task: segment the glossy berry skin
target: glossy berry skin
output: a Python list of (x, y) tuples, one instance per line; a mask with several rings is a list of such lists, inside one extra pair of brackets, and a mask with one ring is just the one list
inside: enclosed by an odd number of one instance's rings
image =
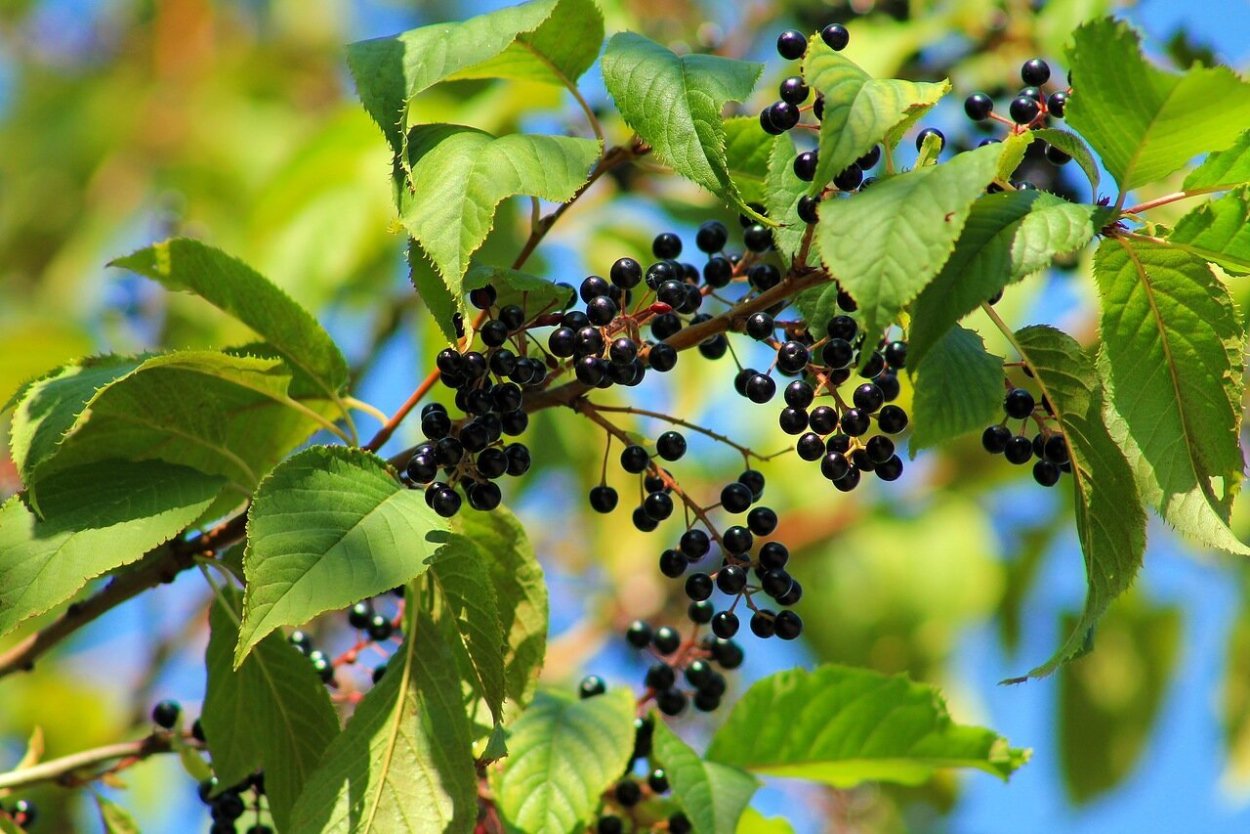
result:
[(863, 170), (858, 164), (853, 163), (836, 175), (833, 181), (836, 188), (842, 191), (851, 191), (859, 187), (862, 182), (864, 177)]
[(796, 451), (801, 459), (809, 461), (815, 461), (825, 454), (824, 443), (820, 436), (812, 432), (810, 432), (801, 436), (796, 444)]
[(809, 224), (813, 224), (818, 222), (818, 208), (820, 200), (819, 196), (805, 195), (799, 199), (797, 206), (797, 213), (800, 219)]
[(1026, 463), (1033, 457), (1032, 443), (1028, 438), (1021, 436), (1014, 436), (1009, 439), (1004, 451), (1004, 454), (1008, 461), (1019, 466)]
[(779, 413), (778, 422), (783, 432), (792, 435), (797, 435), (806, 431), (809, 424), (809, 417), (805, 410), (792, 407), (787, 407)]
[(789, 591), (793, 581), (789, 574), (783, 569), (772, 569), (764, 572), (760, 579), (762, 588), (766, 593), (775, 598), (785, 595)]
[(818, 156), (816, 151), (807, 151), (797, 154), (792, 166), (796, 177), (803, 181), (810, 182), (814, 180), (818, 162)]
[(838, 414), (836, 410), (829, 406), (819, 406), (812, 410), (809, 421), (813, 432), (822, 435), (826, 435), (834, 431), (838, 422)]
[(878, 163), (881, 157), (881, 145), (875, 145), (862, 156), (856, 160), (855, 164), (863, 171), (870, 169)]
[(909, 421), (908, 416), (904, 410), (896, 405), (891, 404), (883, 407), (877, 415), (879, 429), (888, 434), (897, 434), (905, 429)]
[(666, 772), (660, 768), (656, 768), (648, 777), (648, 785), (655, 794), (663, 794), (668, 792), (670, 788), (669, 780)]
[(841, 51), (849, 44), (849, 32), (844, 25), (834, 23), (824, 27), (821, 32), (821, 38), (829, 48), (835, 51)]
[(843, 413), (839, 425), (842, 433), (854, 437), (859, 437), (866, 433), (870, 426), (869, 415), (860, 409), (852, 408)]
[(699, 250), (708, 254), (714, 254), (722, 251), (728, 240), (728, 232), (725, 226), (718, 221), (712, 220), (701, 224), (696, 233), (696, 245)]
[(762, 473), (757, 470), (748, 469), (742, 472), (738, 478), (738, 482), (746, 486), (751, 490), (754, 502), (762, 498), (765, 486), (765, 479)]
[(683, 575), (686, 569), (688, 561), (684, 555), (677, 550), (667, 549), (661, 553), (659, 561), (659, 568), (661, 573), (665, 576), (671, 578), (677, 578)]
[(1064, 118), (1064, 113), (1068, 99), (1068, 94), (1062, 91), (1058, 91), (1050, 95), (1047, 99), (1047, 108), (1049, 115), (1060, 119)]
[(738, 617), (732, 611), (722, 611), (714, 615), (711, 622), (712, 631), (717, 637), (728, 640), (736, 634), (740, 625)]
[(590, 675), (582, 679), (579, 685), (579, 697), (583, 699), (603, 694), (606, 690), (606, 684), (603, 679), (596, 675)]
[(983, 121), (989, 117), (993, 109), (993, 101), (988, 95), (979, 92), (968, 96), (964, 103), (964, 109), (967, 116), (974, 121)]
[(1004, 425), (993, 425), (984, 430), (981, 440), (983, 448), (991, 454), (1000, 454), (1004, 452), (1012, 436), (1011, 431)]
[(761, 224), (754, 224), (746, 228), (743, 235), (744, 244), (750, 251), (760, 253), (767, 251), (773, 244), (771, 231), (765, 226)]
[(766, 536), (772, 533), (777, 527), (778, 519), (776, 512), (770, 508), (761, 506), (753, 509), (748, 513), (747, 520), (748, 529), (756, 536)]
[(757, 340), (762, 340), (771, 336), (774, 330), (774, 320), (772, 316), (765, 312), (757, 312), (748, 317), (745, 328), (748, 335)]
[(657, 451), (660, 457), (669, 461), (675, 461), (679, 459), (685, 454), (687, 447), (686, 439), (679, 432), (669, 430), (663, 433), (657, 440)]
[(697, 528), (686, 531), (681, 537), (678, 548), (688, 561), (694, 562), (699, 560), (709, 552), (711, 545), (710, 538), (706, 532)]
[(650, 456), (642, 446), (636, 445), (630, 445), (623, 450), (620, 457), (620, 462), (623, 469), (627, 472), (634, 474), (640, 473), (646, 469), (650, 462)]
[(722, 547), (728, 554), (739, 556), (747, 553), (753, 545), (754, 537), (748, 529), (739, 525), (734, 525), (726, 529), (722, 534)]
[(857, 386), (852, 397), (855, 407), (869, 413), (876, 412), (884, 403), (884, 394), (878, 386), (870, 382)]
[(920, 151), (927, 137), (932, 135), (937, 137), (939, 150), (945, 147), (946, 141), (944, 134), (939, 130), (935, 128), (925, 128), (917, 134), (915, 142), (917, 151)]
[(652, 642), (657, 651), (662, 655), (669, 655), (676, 651), (680, 645), (680, 637), (676, 631), (670, 627), (663, 626), (655, 631)]
[(774, 616), (772, 612), (761, 609), (754, 613), (750, 621), (750, 628), (753, 634), (761, 638), (768, 638), (773, 636), (775, 632), (775, 625)]
[(181, 712), (181, 708), (177, 701), (169, 700), (162, 700), (154, 706), (151, 716), (153, 721), (156, 725), (165, 729), (172, 729), (175, 725)]
[(882, 481), (893, 481), (898, 479), (901, 475), (903, 471), (903, 464), (901, 459), (898, 455), (894, 455), (885, 461), (877, 464), (875, 469), (875, 473)]
[(749, 508), (753, 498), (751, 491), (748, 487), (740, 483), (735, 482), (726, 485), (721, 491), (721, 503), (723, 508), (730, 513), (740, 513), (745, 511)]
[(1031, 415), (1035, 407), (1035, 401), (1033, 395), (1025, 389), (1019, 388), (1013, 388), (1006, 395), (1004, 401), (1004, 410), (1009, 417), (1019, 419), (1024, 419)]
[(707, 601), (698, 601), (689, 603), (687, 610), (687, 616), (692, 622), (702, 625), (710, 623), (715, 613), (715, 609), (711, 602)]
[(623, 257), (614, 262), (609, 274), (610, 280), (614, 285), (623, 289), (629, 289), (638, 285), (642, 279), (642, 268), (640, 263), (633, 258)]
[(651, 627), (645, 622), (641, 620), (635, 620), (630, 625), (626, 631), (625, 636), (628, 643), (635, 648), (640, 649), (646, 648), (650, 644), (653, 634)]
[(807, 408), (814, 401), (814, 391), (811, 385), (801, 380), (797, 380), (789, 384), (786, 388), (784, 394), (784, 401), (791, 407), (803, 409)]
[(657, 662), (649, 667), (644, 680), (645, 685), (653, 689), (667, 689), (673, 686), (676, 681), (675, 673), (673, 667), (663, 662)]
[(676, 259), (680, 256), (682, 249), (682, 242), (676, 234), (669, 232), (658, 234), (654, 239), (652, 245), (652, 252), (657, 259), (666, 260)]
[(1031, 97), (1022, 95), (1013, 99), (1009, 107), (1009, 113), (1013, 122), (1020, 125), (1027, 125), (1034, 121), (1040, 113), (1039, 103)]
[(606, 815), (599, 818), (596, 824), (596, 834), (623, 834), (624, 829), (624, 825), (621, 819), (614, 815)]
[(856, 337), (858, 330), (858, 326), (855, 320), (848, 316), (843, 315), (833, 316), (829, 322), (826, 329), (826, 335), (832, 339), (839, 338), (851, 343)]
[(653, 492), (646, 495), (643, 501), (642, 509), (649, 518), (656, 522), (663, 521), (670, 517), (675, 506), (672, 499), (666, 492)]
[(1039, 460), (1034, 464), (1032, 472), (1034, 478), (1036, 482), (1045, 487), (1054, 486), (1059, 480), (1061, 471), (1058, 465), (1052, 462), (1045, 460)]
[(733, 277), (733, 265), (726, 257), (714, 256), (704, 266), (702, 272), (704, 280), (708, 286), (715, 288), (723, 288), (731, 282)]
[(609, 513), (617, 506), (618, 500), (618, 495), (615, 489), (609, 486), (601, 485), (591, 489), (589, 495), (589, 501), (591, 506), (596, 512), (603, 513)]
[(785, 101), (777, 101), (768, 108), (769, 119), (775, 127), (784, 132), (795, 127), (800, 120), (801, 114), (797, 106)]
[(696, 602), (708, 599), (712, 593), (714, 585), (713, 581), (709, 575), (705, 573), (700, 572), (694, 573), (687, 577), (685, 584), (685, 592), (688, 598)]
[(649, 366), (657, 371), (662, 373), (671, 370), (677, 364), (677, 350), (670, 345), (661, 343), (651, 347), (648, 357)]
[(789, 558), (789, 550), (779, 542), (769, 542), (762, 546), (759, 552), (759, 562), (760, 568), (766, 571), (784, 568)]
[(792, 76), (784, 79), (779, 88), (779, 96), (781, 100), (795, 106), (802, 104), (809, 97), (810, 89), (801, 76)]
[(803, 625), (800, 617), (792, 611), (784, 610), (779, 612), (774, 620), (775, 635), (784, 640), (793, 640), (801, 634)]
[(1034, 58), (1024, 63), (1021, 68), (1021, 78), (1026, 85), (1034, 85), (1039, 86), (1046, 83), (1051, 78), (1051, 71), (1049, 65), (1043, 60), (1039, 58)]
[(1043, 458), (1058, 465), (1068, 462), (1070, 458), (1066, 440), (1063, 435), (1053, 435), (1045, 440), (1043, 448)]
[(747, 380), (744, 388), (746, 396), (754, 403), (761, 404), (769, 402), (776, 393), (776, 384), (772, 378), (763, 374), (755, 374)]
[(716, 579), (716, 586), (724, 593), (730, 595), (736, 595), (742, 591), (747, 581), (747, 573), (742, 567), (735, 565), (728, 565), (718, 571)]
[(803, 56), (807, 48), (807, 39), (802, 33), (796, 30), (791, 29), (782, 32), (778, 37), (776, 45), (779, 55), (786, 60), (797, 60)]
[(667, 716), (675, 716), (681, 713), (685, 708), (687, 704), (687, 696), (682, 691), (675, 689), (667, 689), (656, 694), (656, 704), (658, 709)]

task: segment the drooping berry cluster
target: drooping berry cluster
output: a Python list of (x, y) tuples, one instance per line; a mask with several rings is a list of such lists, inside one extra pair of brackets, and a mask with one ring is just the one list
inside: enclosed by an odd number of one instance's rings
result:
[(236, 785), (220, 790), (218, 781), (216, 777), (200, 782), (197, 790), (200, 800), (209, 807), (213, 822), (209, 834), (237, 834), (238, 821), (250, 810), (257, 817), (257, 821), (246, 829), (245, 834), (273, 834), (273, 828), (259, 821), (260, 815), (265, 809), (265, 782), (263, 772), (258, 771)]
[[(1072, 468), (1066, 439), (1062, 432), (1052, 426), (1053, 411), (1045, 396), (1038, 403), (1031, 392), (1024, 388), (1012, 387), (1006, 393), (1003, 406), (1006, 417), (1003, 422), (986, 428), (982, 435), (982, 446), (992, 454), (1001, 454), (1012, 464), (1023, 465), (1036, 458), (1033, 468), (1033, 477), (1041, 486), (1050, 487), (1056, 484), (1063, 473), (1071, 473)], [(1006, 425), (1009, 419), (1021, 420), (1020, 431), (1015, 433)], [(1039, 430), (1030, 438), (1026, 432), (1030, 419), (1035, 422)]]

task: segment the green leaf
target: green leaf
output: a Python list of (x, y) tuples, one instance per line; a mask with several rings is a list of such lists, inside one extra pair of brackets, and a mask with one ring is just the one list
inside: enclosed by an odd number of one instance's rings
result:
[(131, 270), (157, 281), (170, 290), (192, 292), (251, 328), (293, 367), (301, 369), (332, 396), (348, 382), (348, 367), (341, 351), (315, 318), (278, 287), (243, 262), (219, 250), (194, 240), (175, 238), (112, 261), (110, 265)]
[(1028, 677), (1042, 677), (1089, 649), (1093, 627), (1111, 601), (1128, 589), (1142, 561), (1146, 537), (1146, 519), (1132, 472), (1125, 455), (1104, 424), (1102, 390), (1093, 361), (1070, 336), (1049, 326), (1031, 326), (1016, 332), (1015, 342), (1052, 410), (1067, 443), (1071, 462), (1076, 524), (1086, 567), (1087, 593), (1082, 616), (1062, 646), (1046, 663), (1030, 671)]
[(1010, 284), (1049, 267), (1054, 256), (1083, 248), (1092, 238), (1103, 216), (1098, 206), (1070, 203), (1042, 191), (1015, 191), (988, 195), (975, 201), (952, 254), (937, 276), (924, 288), (913, 305), (909, 344), (909, 359), (920, 361), (956, 322)]
[(594, 0), (559, 0), (547, 18), (533, 31), (522, 31), (500, 54), (451, 75), (451, 79), (476, 78), (508, 78), (553, 84), (575, 89), (577, 80), (594, 62), (602, 45), (604, 34), (603, 16)]
[(1000, 418), (1003, 396), (1003, 359), (986, 352), (981, 335), (955, 325), (950, 328), (913, 372), (915, 389), (912, 409), (914, 432), (909, 444), (909, 453), (913, 458), (920, 449), (934, 446), (972, 431), (982, 430)]
[(1028, 135), (1034, 138), (1043, 140), (1048, 144), (1069, 155), (1087, 177), (1091, 186), (1091, 201), (1097, 201), (1098, 189), (1101, 177), (1097, 163), (1085, 141), (1075, 134), (1058, 128), (1043, 128), (1031, 131)]
[(476, 264), (470, 267), (463, 280), (463, 288), (466, 292), (488, 285), (493, 286), (497, 291), (496, 305), (500, 307), (512, 304), (520, 305), (530, 317), (542, 311), (560, 311), (570, 298), (575, 296), (575, 291), (566, 286), (560, 286), (551, 280), (515, 270), (481, 264)]
[(1250, 183), (1250, 129), (1240, 135), (1234, 144), (1224, 150), (1210, 153), (1202, 164), (1188, 174), (1183, 185), (1185, 190), (1209, 189), (1224, 186), (1230, 187)]
[(548, 626), (548, 594), (543, 572), (519, 520), (505, 508), (499, 508), (490, 512), (461, 513), (455, 520), (454, 527), (479, 552), (482, 563), (486, 565), (496, 598), (497, 612), (506, 641), (505, 666), (507, 696), (521, 706), (530, 702), (545, 655)]
[(796, 156), (793, 140), (785, 136), (775, 137), (768, 160), (767, 177), (764, 186), (764, 201), (769, 217), (781, 224), (772, 231), (774, 245), (784, 264), (790, 264), (800, 248), (808, 226), (798, 215), (798, 200), (806, 194), (810, 184), (800, 179), (794, 172), (793, 163)]
[(937, 769), (957, 767), (977, 768), (1005, 779), (1028, 759), (1029, 751), (1009, 747), (1006, 740), (989, 730), (953, 723), (938, 692), (932, 687), (911, 682), (904, 675), (888, 676), (865, 669), (823, 664), (814, 670), (794, 669), (775, 674), (756, 682), (733, 708), (724, 724), (715, 733), (705, 759), (739, 767), (757, 774), (806, 779), (845, 789), (871, 780), (916, 785), (927, 781)]
[(656, 765), (666, 771), (671, 787), (673, 797), (692, 824), (694, 834), (713, 834), (735, 830), (741, 816), (759, 785), (758, 780), (738, 768), (704, 760), (672, 731), (663, 720), (656, 720), (653, 742), (653, 756)]
[(96, 802), (106, 834), (139, 834), (140, 830), (132, 817), (125, 809), (96, 792), (93, 796)]
[[(497, 206), (507, 197), (524, 194), (560, 203), (571, 198), (585, 182), (601, 150), (598, 141), (566, 137), (514, 134), (497, 138), (475, 128), (442, 124), (413, 127), (408, 148), (414, 189), (404, 189), (400, 198), (400, 220), (433, 263), (459, 312), (465, 313), (462, 281), (472, 255), (483, 243), (493, 224)], [(439, 321), (445, 332), (452, 326), (449, 318)]]
[[(23, 478), (37, 500), (42, 479), (66, 468), (107, 459), (159, 459), (227, 478), (242, 492), (250, 492), (263, 473), (325, 422), (321, 415), (334, 408), (322, 399), (297, 400), (289, 395), (290, 371), (281, 359), (238, 356), (212, 351), (180, 351), (149, 358), (97, 391), (63, 434), (65, 439), (46, 454), (39, 454), (37, 468), (27, 461)], [(215, 509), (222, 513), (239, 503), (239, 495), (226, 493)]]
[(381, 594), (427, 571), (429, 558), (450, 538), (449, 525), (429, 508), (420, 492), (404, 488), (375, 455), (338, 446), (309, 448), (278, 466), (260, 483), (248, 515), (248, 537), (244, 565), (247, 582), (243, 621), (234, 661), (236, 669), (262, 637), (280, 626), (301, 624), (324, 611), (345, 607), (365, 597)]
[(329, 746), (293, 809), (290, 834), (424, 834), (431, 831), (459, 834), (472, 832), (477, 816), (477, 781), (471, 747), (470, 725), (463, 706), (454, 661), (429, 616), (420, 610), (420, 594), (410, 585), (404, 626), (405, 641), (387, 663), (387, 672), (362, 700), (344, 730)]
[(787, 820), (781, 817), (772, 817), (766, 818), (753, 808), (749, 807), (745, 810), (736, 827), (735, 834), (794, 834), (794, 829)]
[(680, 56), (641, 35), (623, 31), (611, 37), (601, 63), (605, 84), (625, 122), (652, 147), (656, 157), (675, 171), (729, 203), (752, 214), (731, 178), (726, 149), (726, 133), (720, 114), (728, 101), (744, 101), (750, 94), (762, 70), (761, 64), (699, 54)]
[(56, 455), (61, 444), (89, 403), (100, 389), (133, 371), (142, 364), (144, 359), (109, 355), (86, 359), (63, 366), (36, 380), (29, 382), (16, 392), (3, 410), (16, 405), (10, 428), (10, 453), (24, 481), (29, 485), (36, 469)]
[(890, 147), (896, 145), (903, 132), (950, 90), (949, 80), (938, 83), (875, 79), (840, 52), (835, 52), (818, 39), (812, 39), (804, 64), (804, 75), (808, 84), (824, 97), (824, 114), (821, 120), (817, 170), (813, 182), (806, 187), (813, 194), (879, 142), (885, 141)]
[(551, 15), (559, 0), (538, 0), (506, 8), (458, 22), (441, 23), (412, 30), (398, 35), (353, 43), (347, 49), (347, 63), (356, 83), (358, 94), (366, 110), (383, 131), (396, 155), (404, 148), (408, 101), (435, 84), (465, 69), (492, 59), (513, 44), (519, 34), (533, 32)]
[(177, 535), (200, 516), (222, 489), (223, 479), (183, 467), (155, 461), (142, 462), (110, 461), (66, 469), (42, 481), (40, 492), (42, 519), (31, 513), (16, 495), (0, 506), (0, 636), (25, 619), (43, 613), (72, 598), (89, 580), (139, 559), (145, 553)]
[(1104, 165), (1124, 192), (1165, 178), (1204, 152), (1223, 150), (1235, 142), (1250, 122), (1250, 86), (1226, 67), (1198, 67), (1181, 74), (1168, 73), (1147, 62), (1140, 50), (1139, 35), (1125, 23), (1106, 18), (1084, 24), (1076, 30), (1069, 55), (1074, 91), (1064, 113), (1067, 123), (1082, 135), (1098, 153)]
[(1166, 239), (1168, 245), (1182, 249), (1203, 259), (1217, 264), (1228, 272), (1241, 275), (1250, 273), (1250, 194), (1244, 185), (1218, 199), (1199, 206), (1181, 218)]
[(214, 772), (222, 785), (235, 785), (263, 767), (269, 807), (279, 830), (286, 830), (292, 807), (323, 754), (339, 732), (339, 721), (326, 689), (308, 659), (280, 634), (271, 634), (260, 642), (237, 670), (232, 667), (234, 648), (238, 640), (239, 592), (227, 588), (225, 595), (216, 599), (210, 611), (210, 638), (206, 652), (207, 686), (201, 718), (211, 754)]
[(876, 183), (871, 189), (842, 199), (827, 200), (822, 204), (815, 237), (824, 264), (858, 303), (869, 338), (875, 338), (933, 278), (948, 259), (973, 204), (994, 177), (1002, 147), (993, 145), (959, 154), (948, 162), (912, 171)]
[(584, 831), (600, 802), (601, 793), (619, 778), (630, 758), (634, 744), (634, 696), (627, 687), (617, 687), (600, 696), (582, 700), (540, 691), (531, 705), (511, 727), (510, 754), (492, 774), (492, 786), (498, 809), (510, 832), (543, 832), (547, 834), (569, 834)]
[(440, 603), (446, 612), (449, 631), (462, 645), (470, 662), (474, 687), (485, 701), (496, 724), (502, 722), (502, 708), (505, 695), (505, 639), (500, 621), (498, 600), (490, 580), (488, 565), (491, 555), (463, 536), (454, 536), (450, 543), (429, 559), (431, 576), (440, 592)]
[(1066, 793), (1075, 805), (1083, 805), (1123, 784), (1143, 758), (1161, 716), (1183, 645), (1181, 612), (1178, 606), (1148, 606), (1130, 596), (1100, 623), (1097, 635), (1101, 649), (1067, 668), (1058, 681), (1058, 724), (1059, 757)]
[(726, 119), (723, 124), (726, 140), (726, 159), (730, 179), (745, 202), (766, 203), (766, 180), (769, 175), (772, 157), (778, 147), (787, 146), (793, 158), (793, 142), (783, 136), (772, 136), (765, 132), (756, 117), (741, 116)]
[(1148, 241), (1111, 238), (1101, 243), (1095, 258), (1095, 274), (1101, 298), (1102, 373), (1109, 390), (1109, 429), (1132, 463), (1143, 499), (1171, 525), (1205, 545), (1241, 555), (1250, 551), (1226, 526), (1231, 502), (1242, 480), (1243, 460), (1239, 443), (1241, 384), (1245, 339), (1241, 321), (1226, 288), (1203, 259)]

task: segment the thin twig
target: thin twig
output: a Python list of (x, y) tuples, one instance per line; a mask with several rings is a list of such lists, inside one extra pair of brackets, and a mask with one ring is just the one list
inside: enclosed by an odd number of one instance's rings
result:
[[(0, 774), (0, 791), (22, 788), (51, 781), (69, 787), (80, 785), (129, 766), (153, 755), (174, 752), (173, 737), (168, 733), (155, 733), (141, 739), (107, 745), (82, 751), (28, 767)], [(86, 776), (80, 775), (81, 771), (109, 764), (113, 766)], [(196, 743), (188, 737), (188, 744)]]

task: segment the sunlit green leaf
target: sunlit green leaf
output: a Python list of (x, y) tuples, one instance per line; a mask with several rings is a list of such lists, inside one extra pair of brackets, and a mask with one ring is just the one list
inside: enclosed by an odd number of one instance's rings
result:
[(1056, 128), (1040, 128), (1029, 133), (1033, 138), (1043, 140), (1048, 144), (1069, 155), (1087, 177), (1091, 187), (1091, 201), (1097, 200), (1101, 175), (1096, 162), (1086, 142), (1078, 136), (1068, 131)]
[(1003, 395), (1003, 359), (986, 352), (982, 338), (976, 333), (955, 325), (945, 333), (915, 370), (915, 393), (913, 403), (913, 434), (908, 450), (913, 457), (918, 450), (936, 445), (969, 432), (983, 429), (1000, 418)]
[(1220, 198), (1197, 207), (1184, 216), (1166, 238), (1168, 245), (1180, 248), (1201, 258), (1216, 263), (1228, 272), (1242, 275), (1250, 273), (1250, 193), (1244, 186)]
[(97, 805), (106, 834), (139, 834), (140, 830), (133, 818), (124, 808), (97, 793), (93, 795)]
[(1240, 135), (1235, 143), (1223, 150), (1210, 153), (1203, 162), (1186, 176), (1183, 187), (1187, 190), (1211, 188), (1222, 185), (1230, 187), (1250, 182), (1250, 129)]
[[(573, 88), (577, 80), (594, 62), (602, 45), (604, 34), (603, 16), (594, 0), (557, 0), (548, 17), (533, 31), (520, 31), (515, 40), (498, 55), (452, 74), (449, 78), (509, 78), (548, 83)], [(539, 2), (531, 4), (540, 9), (551, 5)]]
[(764, 131), (757, 117), (742, 116), (726, 119), (723, 124), (726, 140), (726, 159), (730, 179), (735, 185), (744, 201), (766, 204), (766, 179), (769, 175), (771, 160), (778, 146), (788, 146), (793, 154), (793, 142), (781, 137), (770, 135)]
[(734, 830), (742, 814), (759, 784), (755, 778), (738, 768), (704, 760), (672, 731), (663, 721), (656, 721), (653, 739), (653, 755), (656, 765), (664, 769), (670, 782), (673, 797), (692, 824), (694, 834), (715, 834)]

